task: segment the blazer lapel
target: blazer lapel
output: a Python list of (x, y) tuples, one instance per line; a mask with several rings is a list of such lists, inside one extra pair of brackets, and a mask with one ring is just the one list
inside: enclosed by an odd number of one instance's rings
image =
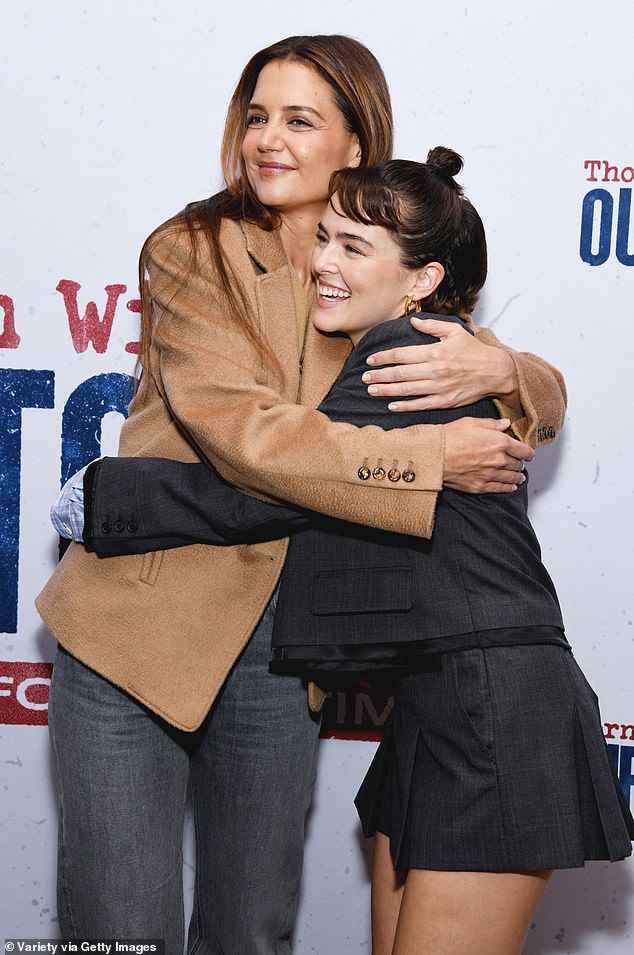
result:
[(309, 320), (303, 356), (303, 372), (300, 379), (300, 356), (294, 298), (288, 262), (277, 230), (267, 232), (247, 222), (241, 222), (246, 241), (247, 251), (261, 274), (256, 277), (255, 289), (260, 326), (283, 370), (287, 400), (297, 401), (304, 405), (317, 407), (328, 392), (351, 350), (351, 343), (346, 336), (326, 335), (316, 330)]
[(277, 357), (283, 373), (284, 398), (294, 402), (298, 393), (300, 378), (300, 355), (294, 297), (288, 262), (277, 230), (266, 232), (260, 228), (247, 222), (242, 222), (242, 228), (246, 241), (247, 250), (258, 272), (254, 282), (258, 318), (262, 335), (268, 342), (273, 354)]
[(316, 330), (311, 321), (309, 321), (306, 337), (300, 395), (300, 404), (316, 407), (321, 403), (340, 371), (352, 348), (350, 340), (346, 336), (334, 335), (327, 335)]

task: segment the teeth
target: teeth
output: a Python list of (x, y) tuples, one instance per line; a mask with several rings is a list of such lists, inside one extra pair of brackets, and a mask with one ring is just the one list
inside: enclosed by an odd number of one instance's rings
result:
[(321, 296), (328, 297), (346, 299), (350, 298), (350, 293), (343, 290), (332, 287), (319, 285), (319, 293)]

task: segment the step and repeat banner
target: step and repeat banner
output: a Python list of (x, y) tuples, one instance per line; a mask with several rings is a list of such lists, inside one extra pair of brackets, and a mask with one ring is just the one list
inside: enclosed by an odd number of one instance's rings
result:
[[(356, 36), (377, 53), (391, 86), (396, 123), (396, 156), (422, 160), (432, 145), (450, 145), (466, 158), (461, 181), (486, 222), (491, 272), (476, 317), (514, 347), (538, 352), (563, 370), (569, 389), (568, 422), (555, 444), (540, 450), (531, 468), (532, 515), (549, 569), (559, 588), (569, 639), (601, 702), (606, 739), (626, 797), (634, 808), (634, 612), (631, 583), (634, 452), (630, 427), (634, 313), (634, 144), (632, 140), (630, 46), (634, 17), (629, 0), (594, 5), (588, 0), (427, 4), (426, 0), (345, 4), (246, 0), (236, 7), (198, 0), (182, 5), (160, 0), (93, 2), (27, 0), (20, 4), (2, 3), (0, 202), (2, 245), (0, 268), (0, 931), (2, 937), (55, 938), (56, 798), (47, 730), (47, 700), (55, 645), (32, 605), (58, 559), (59, 542), (48, 520), (49, 505), (65, 478), (100, 453), (115, 453), (138, 347), (139, 323), (137, 256), (145, 235), (189, 200), (210, 194), (221, 186), (218, 156), (225, 109), (244, 62), (258, 49), (289, 34), (339, 32)], [(341, 688), (327, 703), (315, 802), (310, 818), (305, 875), (294, 950), (299, 953), (369, 950), (369, 846), (363, 841), (351, 802), (391, 707), (391, 699), (368, 685)], [(528, 955), (574, 952), (590, 955), (631, 955), (634, 935), (634, 862), (599, 864), (556, 875), (529, 932)], [(190, 831), (185, 834), (185, 887), (190, 906), (194, 855)]]

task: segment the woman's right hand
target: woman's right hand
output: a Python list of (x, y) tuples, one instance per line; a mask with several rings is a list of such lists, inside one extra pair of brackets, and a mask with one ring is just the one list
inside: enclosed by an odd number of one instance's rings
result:
[(445, 432), (445, 450), (443, 476), (443, 485), (453, 489), (471, 493), (514, 492), (526, 479), (523, 470), (524, 463), (533, 460), (534, 451), (528, 446), (505, 433), (510, 426), (509, 419), (483, 419), (466, 417), (443, 425)]

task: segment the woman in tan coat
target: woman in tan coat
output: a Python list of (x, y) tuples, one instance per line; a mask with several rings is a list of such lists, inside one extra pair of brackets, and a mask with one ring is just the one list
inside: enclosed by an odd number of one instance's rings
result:
[[(463, 490), (512, 490), (523, 480), (520, 470), (539, 434), (555, 435), (563, 415), (563, 384), (555, 371), (536, 357), (504, 351), (491, 333), (449, 339), (432, 365), (411, 366), (441, 407), (459, 376), (429, 385), (448, 361), (460, 368), (460, 404), (487, 395), (496, 396), (519, 441), (504, 432), (509, 422), (463, 420), (444, 427), (424, 426), (391, 432), (332, 423), (314, 409), (338, 374), (350, 344), (306, 328), (311, 304), (309, 257), (333, 169), (389, 159), (392, 144), (389, 96), (379, 64), (364, 46), (346, 37), (292, 37), (256, 54), (245, 69), (230, 105), (223, 147), (226, 190), (161, 226), (144, 246), (140, 266), (150, 285), (144, 290), (142, 377), (121, 437), (120, 454), (209, 461), (229, 481), (249, 493), (407, 534), (431, 535), (436, 494), (444, 482)], [(37, 607), (61, 645), (51, 691), (50, 724), (60, 777), (59, 919), (65, 937), (165, 938), (167, 953), (181, 953), (183, 941), (181, 848), (185, 794), (191, 776), (197, 843), (197, 888), (188, 945), (197, 953), (288, 953), (297, 900), (305, 819), (314, 778), (318, 728), (300, 681), (275, 679), (267, 670), (275, 586), (284, 560), (286, 541), (226, 548), (192, 547), (102, 561), (73, 544), (39, 598)], [(392, 461), (414, 476), (409, 484), (359, 480), (359, 471)]]

